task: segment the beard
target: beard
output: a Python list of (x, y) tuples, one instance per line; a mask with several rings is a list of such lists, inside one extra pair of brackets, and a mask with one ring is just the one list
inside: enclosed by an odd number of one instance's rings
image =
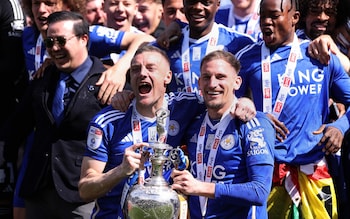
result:
[(217, 110), (221, 109), (224, 105), (223, 103), (206, 103), (206, 107), (209, 109)]

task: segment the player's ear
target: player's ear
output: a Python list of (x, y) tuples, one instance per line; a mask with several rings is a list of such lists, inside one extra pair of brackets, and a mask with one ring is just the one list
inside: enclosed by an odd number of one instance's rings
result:
[(236, 76), (234, 82), (234, 90), (238, 90), (240, 87), (242, 83), (242, 78), (240, 76)]
[(166, 85), (170, 83), (172, 78), (172, 72), (170, 69), (166, 74), (164, 80), (164, 82)]
[(300, 12), (299, 11), (295, 11), (292, 17), (292, 22), (293, 26), (297, 26), (295, 25), (299, 22), (300, 16)]

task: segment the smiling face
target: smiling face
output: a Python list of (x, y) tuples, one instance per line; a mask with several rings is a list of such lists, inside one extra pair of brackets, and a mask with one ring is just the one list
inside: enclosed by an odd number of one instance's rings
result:
[(282, 45), (286, 45), (292, 42), (295, 30), (295, 26), (299, 19), (299, 12), (295, 11), (295, 6), (292, 6), (290, 0), (262, 0), (260, 8), (260, 27), (263, 35), (263, 39), (267, 47), (274, 49)]
[(220, 5), (220, 1), (216, 0), (184, 0), (184, 8), (186, 17), (189, 23), (190, 29), (190, 36), (197, 39), (207, 34), (211, 31), (214, 21), (215, 15)]
[(336, 18), (337, 13), (336, 6), (335, 4), (331, 4), (330, 0), (325, 2), (320, 2), (316, 4), (318, 2), (310, 3), (309, 4), (309, 5), (307, 13), (305, 17), (305, 32), (307, 36), (311, 39), (314, 39), (323, 34), (332, 34), (335, 28)]
[(107, 16), (107, 26), (113, 28), (117, 30), (126, 31), (130, 31), (131, 25), (132, 27), (132, 22), (136, 14), (138, 9), (138, 5), (135, 0), (105, 0), (105, 9)]
[(201, 67), (201, 72), (200, 77), (198, 82), (206, 105), (207, 107), (210, 118), (215, 119), (220, 119), (223, 114), (230, 108), (233, 102), (234, 98), (234, 91), (239, 89), (241, 82), (241, 78), (238, 74), (237, 70), (226, 60), (218, 58), (204, 61)]
[(31, 8), (34, 20), (35, 23), (38, 29), (45, 37), (47, 29), (48, 28), (47, 21), (48, 16), (54, 12), (59, 11), (66, 10), (67, 6), (63, 3), (63, 0), (32, 0), (32, 6)]
[(140, 30), (148, 34), (152, 34), (155, 31), (159, 24), (162, 18), (163, 11), (163, 7), (160, 1), (154, 0), (139, 0), (138, 3), (138, 11), (135, 16), (132, 24)]
[(57, 39), (57, 37), (61, 37), (65, 38), (65, 45), (60, 45), (55, 39), (52, 48), (46, 48), (50, 56), (59, 70), (69, 73), (73, 71), (85, 61), (88, 55), (87, 49), (88, 35), (77, 36), (73, 29), (74, 21), (59, 21), (49, 25), (47, 32), (47, 37), (50, 38)]
[(134, 57), (131, 63), (130, 72), (130, 76), (131, 86), (135, 94), (137, 103), (137, 108), (138, 112), (145, 116), (153, 117), (156, 110), (162, 107), (164, 95), (166, 91), (166, 85), (170, 83), (172, 74), (171, 75), (170, 66), (168, 62), (160, 53), (153, 51), (144, 51)]

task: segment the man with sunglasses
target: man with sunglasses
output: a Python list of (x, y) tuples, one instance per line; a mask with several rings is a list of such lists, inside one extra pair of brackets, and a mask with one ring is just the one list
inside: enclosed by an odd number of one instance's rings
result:
[[(90, 27), (90, 38), (88, 47), (90, 54), (100, 58), (107, 56), (111, 53), (117, 51), (125, 50), (126, 52), (123, 59), (118, 63), (105, 70), (98, 82), (101, 87), (98, 97), (102, 104), (108, 103), (116, 90), (122, 90), (126, 79), (125, 75), (129, 66), (124, 64), (131, 60), (133, 53), (140, 44), (145, 41), (151, 41), (155, 38), (145, 34), (141, 36), (133, 33), (126, 33), (102, 26), (95, 25)], [(46, 37), (47, 25), (47, 17), (53, 12), (66, 10), (75, 11), (84, 14), (84, 8), (87, 1), (81, 0), (52, 0), (48, 1), (42, 0), (22, 0), (24, 11), (33, 20), (33, 25), (26, 27), (23, 32), (23, 50), (25, 57), (26, 69), (31, 80), (37, 74), (39, 69), (43, 69), (50, 62), (48, 58), (49, 56), (47, 52), (43, 41)], [(23, 202), (18, 196), (16, 192), (14, 198), (21, 203), (14, 203), (14, 212), (23, 212)], [(30, 151), (31, 144), (29, 139), (25, 146), (23, 160), (26, 161), (27, 151)], [(25, 169), (25, 163), (23, 162), (18, 176), (21, 177)], [(16, 184), (21, 184), (20, 179), (18, 179)], [(17, 154), (17, 151), (12, 152)], [(16, 160), (12, 162), (16, 163)]]
[[(86, 139), (86, 129), (91, 118), (104, 107), (97, 98), (100, 87), (95, 84), (106, 69), (98, 58), (89, 56), (87, 47), (89, 39), (89, 26), (81, 14), (66, 11), (52, 13), (47, 19), (48, 25), (47, 36), (44, 41), (53, 63), (46, 67), (43, 77), (32, 81), (20, 105), (7, 124), (5, 136), (5, 148), (17, 147), (35, 127), (35, 131), (26, 169), (19, 193), (25, 200), (26, 214), (27, 218), (90, 218), (93, 203), (86, 203), (81, 200), (78, 193), (78, 183), (82, 158), (84, 152)], [(64, 92), (60, 93), (61, 84), (64, 85)], [(61, 78), (68, 78), (65, 84)], [(9, 159), (14, 154), (7, 154)], [(56, 113), (60, 108), (61, 112)]]
[[(126, 51), (123, 57), (116, 63), (105, 71), (98, 82), (101, 87), (98, 97), (102, 104), (109, 103), (112, 97), (118, 90), (122, 90), (126, 80), (125, 76), (129, 66), (124, 63), (129, 63), (139, 45), (145, 42), (153, 41), (155, 39), (147, 34), (141, 35), (130, 32), (117, 31), (114, 29), (98, 25), (92, 25), (90, 28), (89, 54), (90, 54), (99, 58), (104, 58), (115, 52)], [(84, 10), (86, 2), (83, 0), (69, 0), (65, 1), (61, 0), (52, 0), (48, 1), (42, 0), (23, 0), (24, 10), (34, 21), (34, 25), (25, 29), (23, 34), (24, 46), (24, 50), (29, 77), (33, 77), (41, 65), (48, 56), (43, 41), (46, 37), (47, 23), (47, 18), (51, 13), (64, 10), (75, 11), (84, 14)]]

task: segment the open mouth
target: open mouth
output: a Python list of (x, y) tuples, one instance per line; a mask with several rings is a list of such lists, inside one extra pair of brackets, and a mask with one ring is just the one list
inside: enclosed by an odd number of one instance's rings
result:
[(205, 20), (205, 16), (204, 16), (197, 14), (191, 14), (190, 17), (191, 20), (199, 22), (197, 21), (200, 21)]
[(206, 91), (206, 95), (205, 93), (206, 98), (210, 98), (207, 100), (211, 99), (215, 99), (223, 94), (223, 92), (219, 91)]
[(47, 24), (47, 17), (45, 17), (41, 16), (37, 18), (37, 20), (39, 23), (39, 25), (43, 26)]
[(208, 91), (207, 94), (212, 95), (217, 95), (221, 93), (217, 91), (216, 91)]
[(152, 89), (152, 86), (148, 83), (144, 82), (142, 83), (141, 83), (138, 89), (140, 94), (145, 94), (149, 93)]
[(148, 23), (147, 22), (143, 22), (141, 23), (137, 23), (137, 25), (136, 25), (138, 29), (142, 30), (143, 31), (147, 30), (148, 28)]
[(42, 16), (37, 19), (42, 22), (43, 22), (47, 21), (47, 17), (42, 17)]
[(263, 29), (262, 32), (264, 36), (271, 36), (273, 32), (272, 31), (271, 29)]
[(118, 22), (122, 22), (127, 19), (124, 17), (115, 17), (115, 21)]
[(63, 54), (58, 54), (53, 57), (58, 60), (61, 59), (65, 58), (66, 56)]
[(51, 54), (51, 56), (53, 60), (56, 64), (60, 66), (64, 65), (68, 62), (69, 62), (68, 58), (67, 58), (68, 56), (64, 54), (60, 53), (55, 53), (57, 54)]
[(272, 42), (273, 40), (273, 33), (271, 29), (264, 29), (262, 30), (263, 36), (263, 40), (264, 38), (265, 43), (267, 43), (267, 44)]
[(316, 22), (313, 26), (314, 28), (320, 31), (326, 31), (327, 27), (328, 26), (323, 24), (317, 23)]

